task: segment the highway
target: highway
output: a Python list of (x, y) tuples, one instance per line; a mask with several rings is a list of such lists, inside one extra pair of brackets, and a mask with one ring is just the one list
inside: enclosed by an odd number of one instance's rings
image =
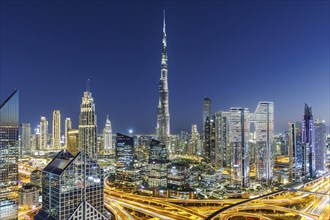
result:
[(299, 216), (303, 219), (309, 219), (313, 220), (320, 219), (328, 219), (329, 215), (329, 207), (330, 197), (329, 193), (330, 187), (330, 177), (328, 173), (324, 177), (305, 183), (303, 189), (288, 189), (277, 191), (261, 197), (240, 202), (223, 208), (215, 212), (205, 219), (229, 219), (234, 217), (245, 216), (243, 213), (255, 213), (259, 218), (264, 219), (272, 216), (281, 219), (281, 216)]

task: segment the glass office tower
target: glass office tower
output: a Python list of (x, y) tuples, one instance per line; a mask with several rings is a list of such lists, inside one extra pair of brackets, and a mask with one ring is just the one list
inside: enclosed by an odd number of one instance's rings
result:
[(19, 153), (18, 138), (19, 120), (18, 122), (19, 114), (19, 91), (14, 91), (4, 102), (0, 107), (0, 220), (8, 220), (17, 219), (18, 205), (18, 159)]
[(75, 157), (66, 150), (62, 150), (57, 155), (42, 171), (42, 209), (35, 218), (35, 220), (56, 219), (56, 220), (79, 219), (103, 219), (107, 219), (104, 215), (104, 184), (103, 186), (104, 178), (103, 171), (97, 163), (86, 154), (79, 152)]

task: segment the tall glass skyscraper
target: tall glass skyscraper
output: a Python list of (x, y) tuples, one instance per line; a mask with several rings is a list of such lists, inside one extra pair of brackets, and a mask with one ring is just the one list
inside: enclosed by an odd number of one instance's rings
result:
[(320, 174), (324, 173), (325, 171), (325, 158), (326, 138), (326, 127), (325, 122), (320, 120), (321, 119), (317, 119), (315, 123), (315, 168), (317, 173)]
[(62, 150), (57, 155), (42, 171), (42, 209), (35, 218), (35, 220), (89, 220), (103, 220), (107, 219), (104, 215), (104, 183), (103, 171), (97, 163), (86, 154), (79, 152), (75, 157), (66, 150)]
[(216, 138), (215, 121), (215, 116), (211, 116), (213, 117), (207, 117), (205, 121), (204, 130), (204, 135), (203, 152), (204, 158), (210, 163), (214, 166), (215, 166), (216, 160), (216, 141), (215, 136)]
[(271, 183), (273, 177), (274, 157), (273, 159), (274, 145), (274, 103), (272, 102), (259, 102), (254, 114), (253, 119), (254, 117), (254, 122), (256, 134), (255, 140), (256, 142), (256, 166), (257, 172), (256, 172), (258, 180), (264, 182), (268, 185)]
[(203, 101), (203, 116), (202, 121), (203, 131), (203, 133), (205, 129), (204, 125), (205, 127), (205, 122), (207, 117), (211, 118), (212, 112), (211, 99), (207, 97), (205, 97)]
[(304, 117), (302, 127), (302, 146), (303, 144), (302, 151), (302, 175), (307, 176), (305, 175), (309, 175), (309, 177), (314, 177), (315, 175), (315, 137), (314, 122), (312, 112), (312, 108), (305, 104), (304, 115)]
[(116, 148), (115, 152), (116, 158), (116, 166), (117, 170), (120, 169), (132, 169), (134, 164), (134, 138), (118, 133), (117, 132), (116, 139)]
[(167, 167), (168, 163), (167, 156), (167, 151), (166, 146), (162, 143), (156, 140), (152, 140), (150, 145), (148, 169), (149, 170), (148, 181), (148, 186), (154, 188), (163, 187), (167, 187)]
[(0, 220), (12, 220), (17, 219), (18, 211), (18, 167), (19, 145), (18, 141), (19, 117), (19, 91), (14, 91), (0, 106)]
[(231, 159), (230, 164), (231, 183), (233, 184), (240, 185), (245, 187), (249, 185), (250, 176), (249, 174), (250, 170), (249, 161), (249, 147), (250, 119), (250, 114), (247, 108), (235, 108), (230, 108), (229, 127), (229, 135), (230, 155)]
[(21, 141), (20, 139), (21, 147), (21, 153), (22, 155), (26, 155), (31, 153), (31, 128), (30, 123), (22, 123), (21, 126)]
[(289, 180), (290, 182), (294, 182), (299, 181), (299, 177), (301, 177), (302, 156), (302, 141), (301, 126), (301, 122), (296, 122), (294, 123), (289, 123), (289, 129), (288, 127), (289, 137), (288, 147), (289, 161)]

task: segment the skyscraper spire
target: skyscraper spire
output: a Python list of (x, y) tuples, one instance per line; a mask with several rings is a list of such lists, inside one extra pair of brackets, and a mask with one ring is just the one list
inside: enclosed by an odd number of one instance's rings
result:
[(165, 16), (165, 10), (163, 10), (163, 33), (166, 33), (166, 29)]
[(167, 55), (166, 32), (165, 15), (165, 11), (164, 9), (163, 26), (163, 37), (162, 42), (161, 65), (161, 75), (159, 83), (159, 103), (157, 109), (157, 127), (156, 131), (158, 140), (164, 143), (169, 151), (170, 151), (170, 114), (169, 114), (168, 81), (167, 75), (168, 75)]

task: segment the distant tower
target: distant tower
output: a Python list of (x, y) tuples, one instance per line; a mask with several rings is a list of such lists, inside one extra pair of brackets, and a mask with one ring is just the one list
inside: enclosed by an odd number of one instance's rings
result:
[(152, 140), (150, 146), (148, 168), (149, 172), (148, 179), (148, 186), (152, 188), (165, 187), (166, 189), (167, 185), (167, 164), (168, 166), (167, 153), (166, 146), (162, 143), (156, 140)]
[(14, 91), (0, 106), (0, 186), (0, 219), (5, 220), (18, 219), (18, 195), (17, 191), (18, 187), (18, 164), (19, 148), (18, 144), (19, 126), (19, 91)]
[(87, 153), (89, 157), (95, 159), (97, 155), (97, 124), (95, 110), (95, 106), (92, 94), (87, 88), (82, 98), (82, 102), (80, 110), (79, 131), (79, 143), (78, 145), (80, 149), (79, 150)]
[(116, 139), (116, 170), (122, 169), (124, 170), (129, 169), (133, 169), (134, 167), (134, 138), (133, 138), (129, 136), (118, 133), (117, 132)]
[(70, 118), (66, 118), (65, 121), (65, 144), (66, 148), (68, 144), (68, 131), (72, 129), (72, 122)]
[(169, 151), (170, 149), (170, 125), (169, 102), (168, 79), (167, 51), (166, 34), (165, 16), (165, 12), (164, 10), (163, 31), (162, 49), (161, 68), (161, 75), (159, 83), (159, 101), (157, 109), (157, 126), (156, 131), (157, 139), (161, 142), (165, 144)]
[(22, 155), (26, 155), (31, 153), (31, 128), (30, 123), (22, 123), (21, 126), (21, 143)]
[(294, 182), (299, 181), (300, 177), (299, 172), (300, 169), (301, 171), (302, 153), (302, 141), (301, 126), (301, 122), (296, 122), (294, 123), (289, 123), (289, 131), (288, 129), (289, 135), (288, 149), (289, 159), (289, 180), (290, 182)]
[(209, 117), (210, 119), (212, 112), (211, 99), (207, 97), (205, 97), (203, 103), (203, 119), (202, 124), (203, 128), (203, 132), (204, 134), (205, 126), (205, 122), (207, 117)]
[(112, 129), (110, 120), (108, 114), (107, 116), (106, 123), (104, 128), (103, 131), (103, 148), (105, 152), (110, 152), (108, 151), (112, 150)]
[(40, 122), (40, 137), (39, 146), (39, 150), (49, 150), (47, 144), (48, 128), (48, 122), (46, 118), (42, 116)]
[(216, 143), (215, 140), (216, 132), (215, 127), (216, 129), (215, 120), (215, 116), (211, 116), (213, 117), (207, 117), (205, 121), (204, 130), (204, 137), (203, 154), (206, 160), (214, 166), (215, 166), (216, 160), (216, 151), (215, 147)]
[(53, 150), (62, 148), (61, 147), (60, 141), (61, 139), (61, 135), (60, 137), (61, 131), (61, 115), (59, 110), (54, 110), (53, 112), (52, 129), (52, 148)]
[(256, 135), (255, 139), (256, 143), (256, 154), (257, 158), (256, 161), (257, 175), (257, 179), (269, 185), (271, 183), (273, 176), (274, 161), (273, 157), (274, 151), (273, 143), (274, 137), (274, 102), (259, 102), (254, 114), (254, 123), (256, 131)]
[(230, 160), (230, 166), (231, 180), (232, 184), (239, 185), (246, 187), (249, 185), (250, 174), (249, 155), (249, 144), (250, 122), (250, 118), (251, 112), (250, 114), (247, 108), (240, 108), (234, 107), (230, 109), (229, 124), (229, 135), (230, 155), (231, 159)]
[(326, 126), (324, 122), (319, 119), (317, 119), (315, 123), (315, 157), (316, 165), (315, 163), (316, 172), (319, 172), (317, 173), (321, 174), (325, 172), (325, 161), (326, 141)]
[(304, 114), (304, 118), (302, 128), (302, 142), (303, 146), (302, 151), (302, 176), (309, 175), (309, 177), (314, 177), (315, 175), (315, 144), (314, 146), (315, 137), (314, 122), (312, 112), (312, 108), (305, 104)]
[(189, 155), (193, 155), (196, 156), (198, 152), (200, 143), (200, 135), (198, 131), (197, 126), (196, 124), (193, 124), (191, 130), (191, 139), (189, 148), (188, 153)]
[(227, 148), (228, 142), (228, 121), (230, 114), (229, 112), (216, 112), (215, 115), (215, 147), (216, 161), (215, 166), (217, 169), (225, 167), (229, 165), (230, 161), (230, 154), (228, 146)]

